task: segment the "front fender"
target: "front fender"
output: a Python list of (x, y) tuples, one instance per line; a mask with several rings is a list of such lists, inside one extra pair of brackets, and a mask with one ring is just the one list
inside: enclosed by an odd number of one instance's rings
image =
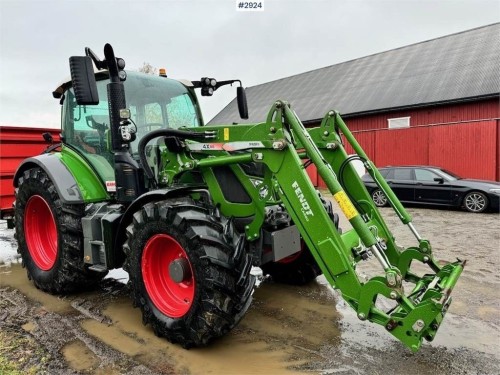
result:
[(121, 248), (126, 239), (126, 227), (132, 222), (133, 214), (139, 210), (142, 207), (148, 203), (164, 200), (170, 198), (180, 197), (180, 196), (184, 197), (192, 193), (198, 193), (203, 192), (209, 195), (206, 185), (201, 184), (197, 185), (181, 185), (173, 186), (168, 188), (151, 191), (142, 195), (129, 205), (122, 216), (117, 234), (115, 238), (115, 249), (121, 252)]

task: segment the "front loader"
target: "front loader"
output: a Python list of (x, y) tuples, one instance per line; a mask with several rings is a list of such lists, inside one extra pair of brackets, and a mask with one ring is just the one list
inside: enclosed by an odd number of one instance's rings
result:
[[(116, 58), (108, 43), (103, 62), (87, 47), (86, 56), (70, 58), (71, 81), (62, 84), (53, 93), (62, 103), (62, 143), (58, 149), (24, 161), (16, 173), (15, 224), (20, 253), (29, 276), (38, 288), (51, 293), (65, 293), (94, 286), (110, 269), (122, 267), (128, 272), (133, 304), (141, 309), (144, 323), (150, 324), (156, 334), (187, 347), (203, 345), (229, 331), (242, 319), (251, 302), (255, 279), (250, 272), (253, 265), (259, 267), (278, 282), (305, 284), (322, 273), (361, 319), (379, 324), (413, 351), (420, 348), (423, 339), (433, 339), (451, 302), (451, 293), (466, 263), (459, 260), (442, 266), (434, 259), (430, 243), (417, 232), (410, 217), (335, 110), (328, 112), (318, 128), (306, 129), (287, 102), (279, 100), (272, 104), (266, 121), (262, 123), (204, 126), (194, 89), (208, 96), (222, 86), (242, 82), (235, 80), (218, 82), (206, 77), (198, 81), (182, 81), (125, 71), (124, 59)], [(383, 192), (403, 224), (407, 225), (416, 238), (415, 247), (400, 248), (352, 165), (354, 159), (360, 160)], [(305, 171), (313, 163), (353, 229), (341, 232), (331, 203), (316, 191)], [(371, 259), (379, 264), (381, 274), (363, 282), (356, 272), (357, 264)], [(243, 87), (238, 87), (238, 101), (241, 117), (249, 116)], [(420, 276), (413, 270), (418, 262), (428, 272)], [(383, 298), (393, 302), (389, 309), (376, 302)], [(357, 155), (347, 156), (345, 142), (351, 145)]]

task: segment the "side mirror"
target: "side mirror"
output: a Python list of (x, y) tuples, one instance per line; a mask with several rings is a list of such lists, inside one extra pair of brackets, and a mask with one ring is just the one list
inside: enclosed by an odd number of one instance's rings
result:
[(82, 105), (94, 105), (99, 103), (99, 100), (96, 82), (91, 58), (87, 56), (72, 56), (69, 60), (70, 69), (73, 89), (74, 89), (77, 104)]
[(435, 179), (434, 177), (434, 181), (440, 183), (438, 184), (443, 184), (444, 182), (444, 178), (440, 177), (436, 177)]
[(243, 87), (239, 86), (238, 88), (237, 86), (237, 101), (239, 113), (241, 118), (244, 119), (248, 119), (248, 106), (245, 91)]

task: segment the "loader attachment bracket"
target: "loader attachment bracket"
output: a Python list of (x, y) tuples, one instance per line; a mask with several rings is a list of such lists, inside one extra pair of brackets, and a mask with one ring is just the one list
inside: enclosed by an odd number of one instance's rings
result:
[[(450, 294), (459, 277), (465, 263), (459, 260), (445, 266), (435, 275), (429, 274), (424, 276), (417, 281), (414, 289), (406, 296), (402, 288), (391, 288), (387, 286), (384, 279), (380, 277), (374, 277), (363, 286), (357, 310), (358, 317), (362, 320), (368, 320), (385, 326), (388, 331), (415, 352), (419, 349), (424, 338), (428, 341), (433, 340), (451, 302)], [(397, 302), (397, 306), (388, 312), (383, 312), (375, 307), (376, 300), (380, 295)]]

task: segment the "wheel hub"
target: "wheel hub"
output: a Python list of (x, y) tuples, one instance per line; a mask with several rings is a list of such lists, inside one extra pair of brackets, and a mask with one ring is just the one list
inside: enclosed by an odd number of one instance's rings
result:
[(173, 281), (179, 284), (191, 278), (191, 272), (189, 263), (186, 258), (179, 258), (174, 260), (170, 263), (168, 268), (170, 277)]

